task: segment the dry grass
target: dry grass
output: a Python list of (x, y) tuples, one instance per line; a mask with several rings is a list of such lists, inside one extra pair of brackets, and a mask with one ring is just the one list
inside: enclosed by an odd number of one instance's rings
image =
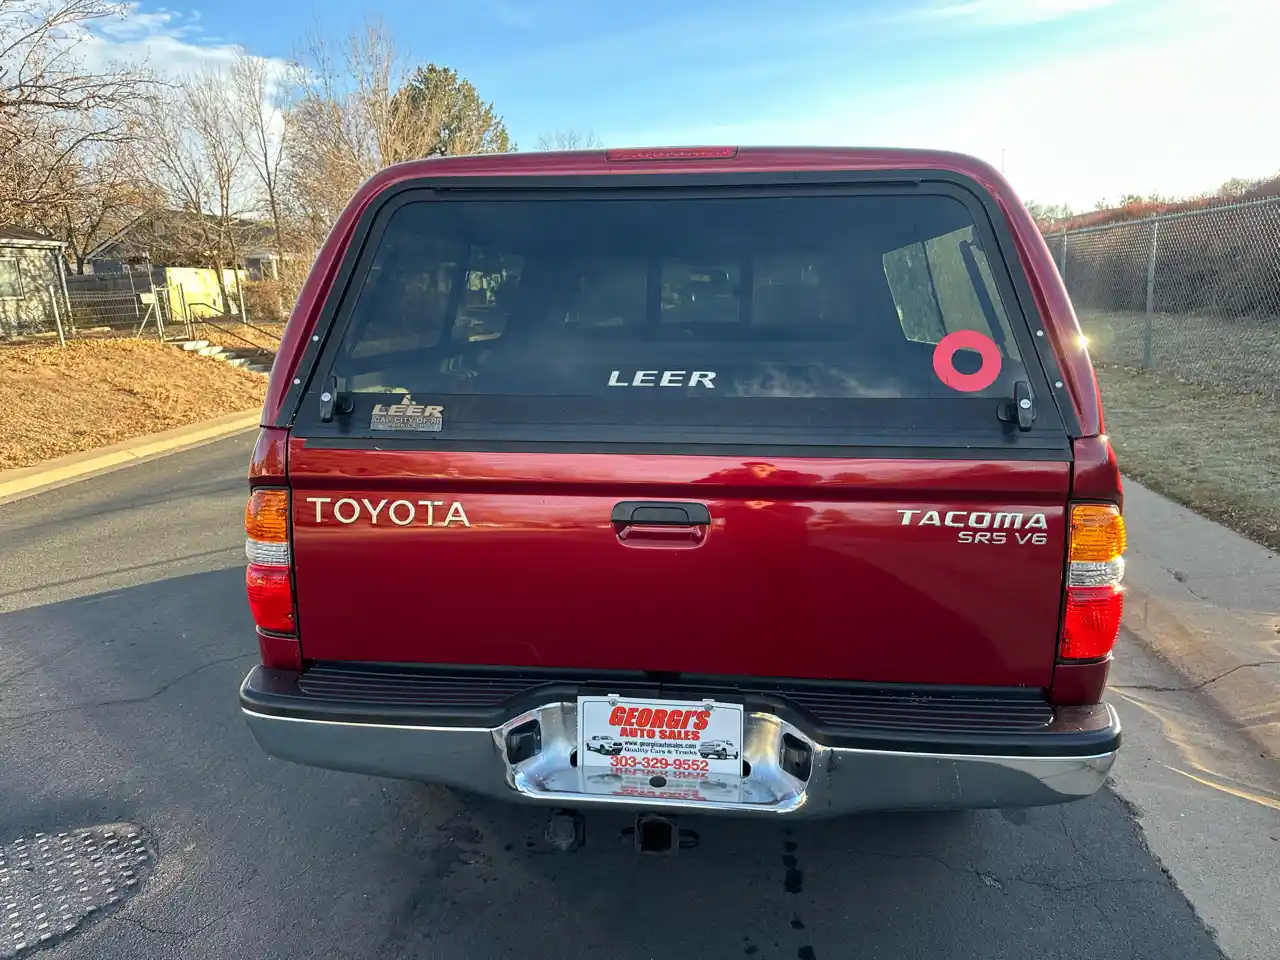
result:
[(72, 342), (66, 347), (39, 345), (6, 346), (0, 350), (0, 469), (30, 466), (41, 461), (260, 406), (265, 396), (266, 378), (153, 341), (118, 339)]
[[(1183, 380), (1210, 385), (1230, 386), (1234, 390), (1274, 394), (1280, 381), (1280, 317), (1252, 317), (1232, 318), (1187, 314), (1155, 314), (1151, 322), (1152, 368)], [(1100, 363), (1139, 367), (1143, 362), (1143, 341), (1146, 318), (1141, 312), (1103, 312), (1081, 309), (1078, 314), (1083, 331), (1089, 336), (1091, 356)]]
[(1122, 469), (1144, 484), (1273, 549), (1280, 550), (1280, 399), (1183, 382), (1171, 376), (1114, 366), (1098, 366), (1108, 429)]

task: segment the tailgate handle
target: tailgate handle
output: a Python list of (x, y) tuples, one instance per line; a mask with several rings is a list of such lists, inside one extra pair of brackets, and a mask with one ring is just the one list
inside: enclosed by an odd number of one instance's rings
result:
[(612, 524), (681, 527), (689, 527), (699, 525), (708, 525), (712, 522), (709, 510), (705, 504), (689, 502), (647, 501), (623, 501), (614, 505), (611, 514)]

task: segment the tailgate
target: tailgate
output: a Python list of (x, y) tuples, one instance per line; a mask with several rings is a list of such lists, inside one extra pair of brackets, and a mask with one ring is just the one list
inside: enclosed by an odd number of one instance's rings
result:
[[(757, 463), (718, 458), (431, 454), (313, 449), (296, 440), (291, 451), (298, 606), (304, 655), (313, 659), (501, 665), (940, 683), (1048, 686), (1054, 660), (1061, 589), (1067, 463), (780, 459)], [(654, 526), (610, 522), (617, 503), (705, 504), (710, 525)]]
[(516, 188), (409, 192), (369, 214), (368, 242), (349, 255), (350, 284), (328, 313), (293, 423), (289, 460), (299, 634), (305, 659), (518, 666), (963, 684), (1048, 686), (1053, 672), (1063, 587), (1064, 519), (1071, 469), (1068, 439), (1010, 262), (982, 203), (954, 185), (831, 189), (671, 189), (579, 190), (566, 197)]

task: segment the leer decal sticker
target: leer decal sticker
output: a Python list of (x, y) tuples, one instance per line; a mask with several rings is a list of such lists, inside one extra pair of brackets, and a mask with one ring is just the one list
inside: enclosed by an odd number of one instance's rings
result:
[(376, 404), (373, 409), (370, 425), (370, 430), (399, 431), (438, 432), (442, 430), (443, 422), (443, 406), (418, 404), (413, 402), (407, 394), (399, 404)]
[(612, 370), (607, 385), (613, 387), (691, 387), (700, 386), (710, 389), (715, 389), (714, 380), (717, 374), (713, 371), (655, 370), (640, 370), (625, 375), (622, 370)]

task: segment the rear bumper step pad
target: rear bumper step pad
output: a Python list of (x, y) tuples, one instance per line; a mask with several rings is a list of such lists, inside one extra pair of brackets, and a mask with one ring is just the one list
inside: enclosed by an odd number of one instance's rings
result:
[(260, 668), (251, 673), (241, 694), (243, 707), (262, 714), (341, 722), (498, 728), (525, 711), (549, 702), (575, 700), (579, 695), (613, 693), (625, 696), (693, 700), (707, 697), (744, 704), (747, 712), (770, 712), (828, 745), (862, 749), (905, 749), (947, 753), (1000, 753), (1012, 755), (1091, 755), (1116, 749), (1119, 740), (1099, 707), (1052, 707), (1038, 690), (917, 687), (767, 678), (681, 677), (678, 682), (662, 682), (637, 674), (602, 675), (537, 670), (317, 663), (301, 673)]

